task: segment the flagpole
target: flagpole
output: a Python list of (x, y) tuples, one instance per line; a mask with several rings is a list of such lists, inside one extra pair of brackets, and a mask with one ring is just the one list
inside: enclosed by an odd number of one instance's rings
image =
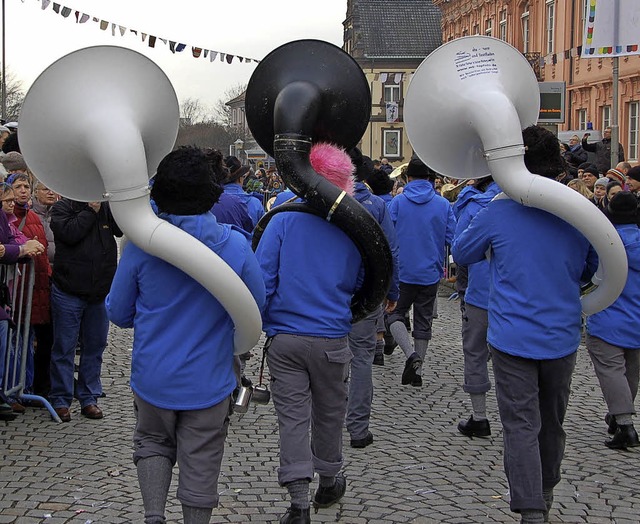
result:
[(1, 111), (2, 123), (6, 122), (6, 69), (5, 65), (6, 61), (5, 56), (5, 0), (2, 0), (2, 65), (2, 76), (1, 87), (2, 91), (1, 98)]
[(619, 141), (618, 109), (618, 94), (619, 72), (619, 63), (618, 56), (613, 56), (613, 63), (612, 86), (612, 111), (611, 134), (611, 149), (610, 164), (612, 168), (615, 168), (618, 163)]

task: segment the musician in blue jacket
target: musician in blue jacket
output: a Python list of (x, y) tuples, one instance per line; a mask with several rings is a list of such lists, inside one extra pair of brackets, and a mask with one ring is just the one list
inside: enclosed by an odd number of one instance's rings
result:
[[(596, 270), (597, 258), (587, 239), (573, 227), (554, 215), (499, 196), (478, 213), (467, 228), (455, 239), (452, 249), (453, 258), (464, 265), (482, 261), (489, 249), (491, 282), (488, 306), (489, 324), (487, 338), (492, 356), (496, 394), (503, 429), (505, 469), (510, 488), (510, 506), (512, 511), (521, 513), (521, 523), (541, 523), (551, 508), (554, 487), (560, 480), (560, 470), (566, 437), (562, 425), (569, 397), (571, 380), (580, 338), (581, 315), (580, 286)], [(564, 168), (556, 137), (544, 128), (532, 126), (522, 131), (526, 149), (524, 157), (525, 165), (530, 172), (554, 179)]]
[[(390, 331), (407, 358), (401, 381), (403, 385), (410, 384), (415, 387), (422, 386), (421, 368), (432, 333), (432, 320), (439, 282), (443, 276), (445, 249), (453, 240), (456, 222), (450, 203), (444, 198), (436, 193), (433, 184), (437, 174), (416, 157), (410, 161), (405, 174), (409, 181), (402, 193), (393, 198), (389, 205), (389, 212), (395, 225), (399, 248), (399, 265), (400, 297), (396, 309), (389, 316)], [(403, 319), (412, 306), (414, 320), (413, 345)]]
[[(268, 349), (267, 360), (271, 376), (272, 396), (279, 424), (280, 450), (279, 484), (287, 488), (291, 501), (290, 507), (280, 521), (284, 524), (310, 522), (309, 485), (316, 471), (319, 476), (319, 486), (314, 495), (314, 505), (328, 508), (345, 494), (346, 480), (342, 473), (342, 433), (347, 405), (347, 377), (352, 354), (347, 342), (347, 336), (351, 330), (351, 300), (359, 285), (361, 256), (353, 241), (340, 229), (320, 216), (299, 212), (283, 212), (274, 215), (260, 239), (256, 252), (264, 277), (266, 288), (266, 302), (263, 314), (263, 328), (271, 341)], [(315, 171), (327, 178), (326, 167), (340, 166), (332, 171), (340, 179), (331, 181), (348, 193), (353, 191), (353, 166), (347, 153), (336, 148), (331, 152), (322, 145), (312, 147), (311, 164)], [(320, 146), (326, 153), (319, 158), (315, 153)]]
[(621, 238), (625, 247), (628, 263), (628, 275), (624, 289), (614, 303), (607, 308), (588, 317), (586, 345), (590, 356), (608, 408), (608, 413), (605, 419), (609, 426), (609, 432), (614, 437), (604, 443), (610, 449), (623, 449), (640, 446), (638, 436), (632, 422), (632, 417), (635, 413), (634, 402), (637, 395), (640, 371), (640, 335), (637, 328), (637, 322), (640, 315), (640, 231), (637, 225), (638, 217), (638, 207), (637, 198), (631, 192), (619, 192), (614, 195), (608, 205), (606, 212)]
[[(133, 391), (136, 419), (133, 460), (136, 465), (145, 512), (145, 524), (165, 523), (165, 506), (174, 464), (178, 463), (180, 470), (177, 496), (182, 505), (185, 524), (209, 522), (212, 509), (218, 505), (217, 483), (222, 461), (231, 405), (231, 396), (237, 381), (234, 369), (234, 324), (218, 300), (193, 278), (169, 263), (143, 251), (130, 241), (124, 249), (106, 303), (109, 318), (117, 326), (134, 329), (130, 384)], [(210, 210), (223, 190), (214, 182), (207, 158), (199, 149), (189, 147), (170, 152), (159, 164), (151, 195), (158, 207), (160, 217), (196, 238), (224, 260), (242, 278), (260, 307), (264, 301), (264, 285), (259, 267), (246, 235), (229, 225), (219, 224)]]
[[(470, 437), (485, 437), (491, 434), (490, 425), (486, 415), (486, 394), (491, 388), (488, 371), (488, 362), (489, 352), (487, 344), (488, 308), (490, 282), (489, 265), (487, 259), (467, 266), (467, 285), (461, 299), (462, 325), (462, 341), (464, 360), (464, 377), (463, 390), (470, 395), (472, 414), (467, 421), (461, 421), (458, 425), (458, 430), (463, 434)], [(501, 190), (491, 176), (479, 181), (476, 186), (479, 192), (467, 193), (468, 197), (458, 208), (459, 213), (456, 231), (456, 238), (464, 231), (477, 213), (486, 207)]]

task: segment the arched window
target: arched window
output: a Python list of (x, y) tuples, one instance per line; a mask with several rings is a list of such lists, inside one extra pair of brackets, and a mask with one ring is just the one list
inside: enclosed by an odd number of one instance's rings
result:
[(522, 35), (523, 53), (529, 53), (529, 26), (530, 22), (529, 13), (529, 3), (527, 2), (523, 4), (521, 17), (522, 25)]

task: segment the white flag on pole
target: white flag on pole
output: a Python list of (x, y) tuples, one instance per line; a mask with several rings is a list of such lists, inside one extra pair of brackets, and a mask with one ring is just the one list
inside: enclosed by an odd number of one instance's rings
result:
[(640, 54), (640, 1), (636, 0), (587, 0), (584, 36), (581, 58), (610, 57)]

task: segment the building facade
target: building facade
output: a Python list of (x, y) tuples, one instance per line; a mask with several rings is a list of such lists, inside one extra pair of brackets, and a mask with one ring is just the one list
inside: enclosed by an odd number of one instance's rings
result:
[[(444, 42), (460, 37), (470, 35), (484, 35), (502, 39), (517, 48), (529, 60), (540, 82), (564, 82), (566, 86), (565, 108), (565, 120), (558, 127), (559, 131), (601, 130), (613, 123), (613, 58), (581, 58), (585, 21), (588, 14), (589, 0), (433, 0), (434, 5), (440, 8), (442, 15), (442, 37)], [(640, 103), (640, 55), (619, 57), (619, 104), (617, 117), (619, 129), (619, 140), (623, 145), (626, 159), (633, 163), (639, 161)]]

